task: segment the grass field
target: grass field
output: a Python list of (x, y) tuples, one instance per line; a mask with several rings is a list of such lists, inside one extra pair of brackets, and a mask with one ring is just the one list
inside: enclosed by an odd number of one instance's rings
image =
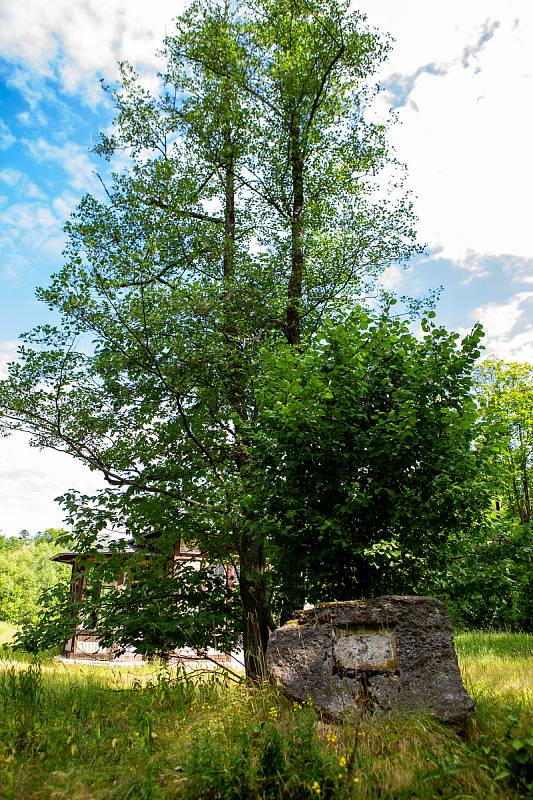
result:
[(465, 683), (476, 702), (476, 723), (465, 740), (427, 716), (375, 715), (336, 726), (319, 719), (312, 708), (293, 704), (269, 687), (254, 689), (230, 682), (217, 675), (201, 679), (165, 674), (152, 665), (138, 669), (65, 665), (49, 659), (35, 665), (5, 647), (0, 654), (0, 797), (8, 799), (135, 800), (265, 798), (397, 798), (510, 799), (528, 796), (533, 738), (531, 727), (533, 666), (533, 637), (527, 635), (470, 633), (459, 635), (456, 641)]

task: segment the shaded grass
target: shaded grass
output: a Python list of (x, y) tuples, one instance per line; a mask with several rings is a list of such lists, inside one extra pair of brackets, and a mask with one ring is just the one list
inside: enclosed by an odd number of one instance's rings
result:
[(195, 679), (182, 673), (165, 673), (156, 666), (137, 669), (66, 665), (50, 661), (40, 664), (6, 661), (0, 671), (0, 798), (96, 800), (156, 799), (211, 800), (297, 798), (386, 798), (431, 800), (435, 798), (518, 798), (527, 796), (528, 724), (531, 717), (532, 658), (527, 655), (533, 638), (512, 634), (463, 634), (457, 637), (457, 647), (465, 679), (477, 705), (476, 722), (467, 741), (425, 715), (376, 715), (335, 725), (320, 719), (309, 705), (293, 704), (269, 686), (258, 689), (227, 683), (219, 673)]

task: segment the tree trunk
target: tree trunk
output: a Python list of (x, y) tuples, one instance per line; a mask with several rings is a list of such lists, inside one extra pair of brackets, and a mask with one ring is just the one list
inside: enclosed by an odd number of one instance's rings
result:
[(520, 468), (525, 507), (524, 516), (524, 522), (530, 522), (532, 518), (531, 503), (529, 487), (527, 464), (527, 452), (526, 445), (524, 441), (522, 426), (519, 424), (519, 435), (520, 447), (519, 454)]
[(522, 478), (524, 497), (525, 507), (524, 522), (530, 522), (532, 518), (531, 502), (529, 489), (529, 485), (527, 471), (527, 465), (525, 462), (522, 466)]
[(271, 631), (273, 627), (267, 594), (265, 567), (265, 560), (262, 541), (247, 535), (242, 537), (239, 548), (239, 584), (242, 607), (243, 641), (244, 658), (247, 679), (254, 683), (259, 683), (266, 678), (265, 662), (266, 648)]
[[(265, 583), (265, 560), (263, 542), (260, 537), (242, 536), (239, 542), (238, 550), (240, 569), (239, 584), (242, 607), (243, 644), (246, 678), (255, 684), (265, 679), (265, 654), (271, 628), (270, 623), (271, 618)], [(239, 419), (246, 420), (247, 414), (245, 388), (246, 379), (242, 361), (243, 357), (239, 344), (239, 330), (234, 318), (235, 288), (234, 284), (235, 270), (235, 194), (234, 157), (231, 124), (227, 124), (225, 132), (225, 186), (223, 269), (224, 293), (224, 334), (228, 353), (227, 400)], [(234, 450), (234, 460), (238, 471), (242, 473), (248, 464), (247, 448), (236, 423)]]
[(514, 501), (516, 509), (516, 516), (522, 524), (526, 521), (525, 514), (522, 505), (520, 493), (516, 476), (516, 471), (512, 453), (512, 451), (509, 447), (509, 465), (514, 497)]
[(291, 227), (291, 270), (288, 285), (286, 317), (286, 335), (290, 345), (299, 345), (301, 337), (301, 307), (304, 267), (304, 233), (302, 215), (304, 204), (303, 156), (301, 148), (299, 125), (296, 115), (291, 126), (291, 161), (293, 200)]

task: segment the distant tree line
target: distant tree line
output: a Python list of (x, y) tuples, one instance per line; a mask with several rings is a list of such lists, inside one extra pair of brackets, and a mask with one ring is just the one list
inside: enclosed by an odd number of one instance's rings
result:
[(35, 619), (40, 612), (46, 611), (42, 602), (42, 593), (57, 585), (66, 585), (70, 577), (70, 569), (61, 564), (52, 562), (51, 558), (62, 548), (58, 546), (57, 537), (66, 533), (55, 529), (48, 529), (31, 537), (27, 531), (22, 531), (19, 535), (10, 537), (0, 536), (0, 620), (18, 625), (29, 623)]
[(434, 593), (447, 599), (455, 618), (462, 624), (471, 627), (500, 627), (533, 631), (533, 525), (531, 493), (533, 486), (533, 365), (526, 363), (509, 363), (492, 357), (476, 368), (473, 390), (477, 408), (475, 445), (480, 465), (480, 477), (488, 493), (489, 506), (478, 511), (483, 524), (475, 529), (467, 528), (460, 538), (447, 543), (447, 567), (432, 583)]

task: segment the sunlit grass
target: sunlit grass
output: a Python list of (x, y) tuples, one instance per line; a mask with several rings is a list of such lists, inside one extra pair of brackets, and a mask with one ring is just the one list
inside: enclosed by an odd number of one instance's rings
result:
[(475, 657), (482, 658), (498, 656), (504, 659), (525, 657), (524, 658), (533, 657), (533, 634), (501, 632), (471, 631), (456, 634), (455, 639), (456, 649), (461, 657)]
[(495, 693), (503, 699), (507, 696), (511, 698), (523, 697), (524, 702), (531, 702), (533, 697), (533, 636), (525, 634), (472, 632), (460, 634), (456, 637), (456, 646), (465, 685), (477, 694)]
[[(156, 664), (134, 669), (61, 664), (49, 657), (39, 667), (18, 659), (0, 663), (0, 798), (94, 800), (158, 799), (211, 800), (297, 798), (432, 800), (436, 798), (484, 800), (526, 797), (527, 722), (531, 719), (531, 637), (520, 635), (474, 633), (457, 636), (459, 658), (468, 687), (477, 704), (476, 722), (465, 739), (425, 715), (376, 715), (336, 725), (317, 717), (311, 706), (294, 704), (268, 686), (256, 689), (225, 681), (219, 674), (198, 679), (162, 672)], [(4, 654), (16, 659), (17, 655), (4, 648)]]
[(10, 623), (0, 621), (0, 647), (11, 643), (15, 634), (18, 628)]

